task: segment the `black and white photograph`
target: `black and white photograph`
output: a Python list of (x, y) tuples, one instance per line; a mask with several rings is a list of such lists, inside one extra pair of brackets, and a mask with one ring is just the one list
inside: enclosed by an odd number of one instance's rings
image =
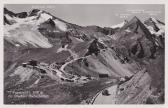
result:
[(4, 4), (3, 11), (3, 67), (3, 103), (6, 105), (20, 105), (24, 104), (29, 105), (105, 105), (137, 104), (146, 105), (165, 104), (165, 4)]

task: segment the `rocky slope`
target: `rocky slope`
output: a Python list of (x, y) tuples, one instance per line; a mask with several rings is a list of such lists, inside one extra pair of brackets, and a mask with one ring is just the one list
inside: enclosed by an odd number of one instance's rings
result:
[[(116, 103), (131, 103), (135, 104), (140, 103), (164, 103), (164, 31), (164, 24), (157, 20), (148, 20), (143, 23), (136, 17), (133, 18), (125, 23), (121, 26), (116, 28), (92, 26), (87, 26), (85, 27), (69, 23), (52, 15), (48, 12), (35, 9), (29, 12), (14, 13), (5, 8), (4, 11), (4, 78), (5, 103), (8, 104), (17, 103), (22, 104), (26, 103), (31, 104), (33, 103), (38, 104), (44, 103), (46, 104), (50, 103), (59, 104), (78, 104), (88, 100), (96, 94), (96, 92), (110, 85), (107, 81), (115, 81), (118, 85), (116, 99)], [(121, 83), (119, 79), (125, 77), (130, 79)], [(99, 78), (104, 75), (108, 78)], [(38, 93), (33, 93), (40, 91), (41, 95)], [(152, 29), (155, 33), (151, 32)]]

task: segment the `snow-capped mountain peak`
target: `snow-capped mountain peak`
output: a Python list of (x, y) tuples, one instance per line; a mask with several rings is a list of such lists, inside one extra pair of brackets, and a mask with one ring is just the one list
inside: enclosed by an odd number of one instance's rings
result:
[[(67, 26), (66, 26), (65, 22), (61, 21), (50, 14), (44, 11), (36, 9), (34, 9), (29, 12), (27, 12), (27, 15), (22, 18), (21, 18), (17, 16), (21, 13), (16, 13), (16, 14), (10, 11), (5, 8), (6, 9), (3, 11), (7, 11), (5, 15), (4, 15), (7, 20), (7, 21), (11, 22), (11, 21), (16, 23), (25, 24), (30, 24), (37, 25), (37, 26), (46, 21), (50, 19), (52, 19), (55, 23), (55, 24), (60, 30), (65, 31), (67, 30)], [(10, 23), (13, 24), (15, 23)]]
[(38, 30), (39, 26), (43, 23), (49, 21), (47, 20), (52, 20), (54, 24), (54, 26), (58, 28), (60, 30), (58, 31), (63, 31), (63, 32), (67, 31), (67, 27), (66, 23), (56, 18), (50, 14), (44, 11), (38, 10), (39, 9), (34, 9), (31, 11), (30, 12), (14, 13), (10, 11), (5, 8), (4, 11), (5, 11), (4, 18), (6, 22), (4, 23), (5, 33), (5, 39), (9, 41), (11, 43), (15, 45), (16, 44), (22, 46), (20, 45), (29, 46), (40, 47), (44, 48), (48, 48), (52, 47), (52, 45), (45, 36), (42, 35)]
[(161, 35), (162, 37), (165, 31), (165, 27), (164, 23), (156, 19), (156, 18), (151, 17), (145, 21), (144, 22), (145, 26), (148, 28), (151, 33), (151, 34), (155, 34), (156, 36), (160, 36)]

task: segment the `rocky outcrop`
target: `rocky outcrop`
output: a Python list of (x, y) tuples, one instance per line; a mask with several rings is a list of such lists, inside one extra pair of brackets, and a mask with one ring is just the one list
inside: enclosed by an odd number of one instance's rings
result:
[(156, 24), (152, 19), (152, 18), (147, 19), (149, 20), (144, 21), (144, 25), (145, 24), (152, 27), (154, 31), (157, 31), (155, 32), (159, 31), (159, 29), (156, 25)]
[(118, 85), (118, 88), (116, 98), (116, 104), (162, 104), (164, 101), (164, 91), (162, 88), (159, 92), (157, 88), (152, 85), (152, 80), (153, 80), (149, 73), (148, 73), (146, 69), (144, 69), (140, 71), (133, 75), (133, 77), (129, 80), (125, 82), (120, 85)]
[(165, 36), (164, 38), (165, 34), (165, 24), (162, 22), (154, 18), (150, 18), (146, 20), (145, 19), (144, 23), (148, 29), (151, 33), (154, 39), (154, 41), (157, 47), (162, 48), (164, 48), (164, 44)]
[(17, 14), (11, 11), (10, 11), (6, 8), (4, 8), (4, 14), (6, 14), (12, 17), (16, 17), (17, 15)]
[(140, 58), (153, 58), (156, 52), (156, 45), (154, 40), (152, 36), (148, 30), (140, 20), (136, 17), (135, 17), (131, 20), (120, 29), (120, 32), (118, 32), (115, 34), (117, 39), (115, 42), (115, 47), (119, 52), (125, 56), (129, 57)]
[(151, 86), (151, 78), (145, 69), (144, 70), (140, 70), (142, 71), (136, 73), (130, 80), (118, 86), (117, 97), (116, 105), (117, 104), (145, 104), (147, 99), (151, 94), (153, 90)]
[(27, 12), (20, 12), (22, 13), (18, 13), (17, 16), (17, 17), (21, 18), (25, 18), (29, 15), (28, 14)]
[(10, 21), (4, 16), (4, 26), (6, 24), (11, 25)]
[(151, 39), (152, 38), (150, 33), (143, 23), (135, 16), (119, 30), (121, 30), (121, 31), (129, 29), (130, 31), (137, 34), (144, 35), (146, 38)]
[(105, 49), (105, 46), (101, 43), (97, 41), (99, 40), (96, 39), (91, 42), (89, 48), (88, 46), (88, 50), (85, 55), (86, 56), (93, 54), (98, 55), (98, 53), (99, 53), (101, 49)]
[(34, 9), (30, 12), (29, 16), (36, 16), (40, 10), (38, 9)]

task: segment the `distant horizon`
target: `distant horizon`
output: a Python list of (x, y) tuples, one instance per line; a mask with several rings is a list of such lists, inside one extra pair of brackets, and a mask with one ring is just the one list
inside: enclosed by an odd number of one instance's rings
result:
[(59, 18), (67, 22), (75, 24), (82, 26), (95, 26), (106, 27), (110, 27), (114, 25), (118, 24), (124, 21), (124, 20), (128, 20), (128, 21), (134, 17), (135, 16), (139, 18), (142, 22), (147, 19), (151, 17), (155, 18), (159, 20), (164, 23), (165, 23), (165, 12), (164, 5), (148, 4), (101, 4), (103, 5), (97, 4), (55, 4), (51, 5), (45, 4), (46, 5), (34, 4), (7, 4), (3, 6), (14, 13), (25, 12), (29, 12), (33, 9), (39, 9), (48, 12), (54, 16)]

